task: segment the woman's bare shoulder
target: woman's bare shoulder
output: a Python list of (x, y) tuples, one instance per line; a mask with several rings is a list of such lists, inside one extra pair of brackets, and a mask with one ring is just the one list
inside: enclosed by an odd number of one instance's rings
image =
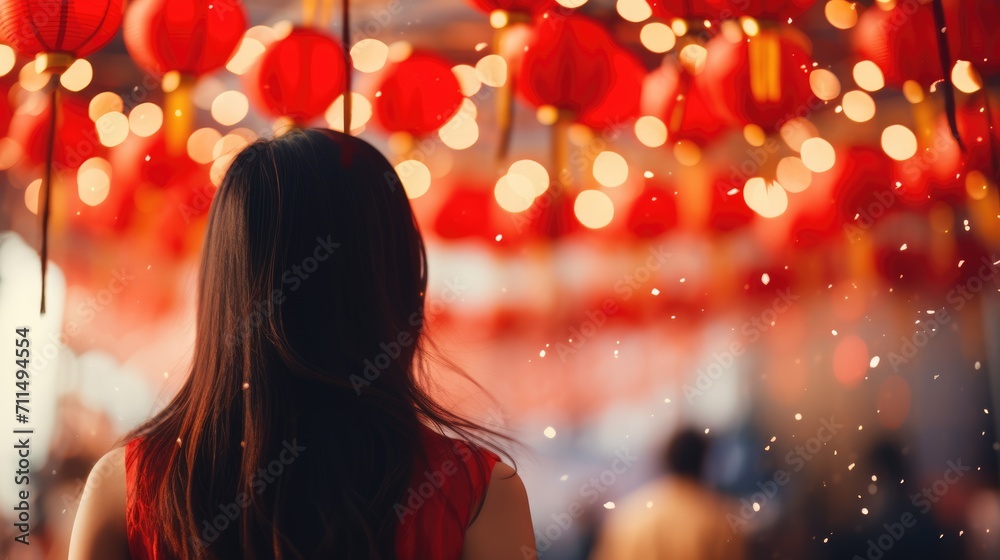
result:
[(70, 544), (69, 560), (77, 560), (100, 558), (110, 560), (129, 560), (126, 524), (126, 483), (125, 448), (116, 448), (103, 456), (94, 466), (85, 485), (74, 523)]

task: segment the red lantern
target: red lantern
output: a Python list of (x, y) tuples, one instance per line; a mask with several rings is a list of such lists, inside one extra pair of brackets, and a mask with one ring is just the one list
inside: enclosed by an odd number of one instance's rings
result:
[(123, 23), (123, 37), (129, 53), (136, 62), (149, 71), (162, 74), (172, 70), (195, 77), (223, 67), (238, 45), (246, 29), (247, 20), (241, 0), (138, 0), (129, 5)]
[(645, 67), (630, 53), (620, 48), (616, 48), (612, 55), (612, 64), (616, 74), (614, 85), (608, 92), (607, 96), (596, 106), (581, 113), (577, 118), (577, 122), (598, 130), (612, 129), (639, 116), (643, 81), (646, 75)]
[(704, 70), (696, 77), (697, 84), (704, 89), (721, 114), (725, 115), (731, 123), (741, 126), (752, 123), (768, 129), (811, 110), (810, 103), (815, 99), (810, 88), (808, 73), (812, 68), (812, 61), (807, 50), (807, 40), (790, 28), (780, 31), (767, 31), (753, 37), (732, 42), (724, 35), (719, 35), (710, 41)]
[(993, 96), (987, 98), (988, 92), (985, 88), (977, 94), (958, 106), (956, 113), (958, 128), (964, 143), (968, 151), (965, 155), (967, 171), (974, 170), (1000, 172), (1000, 170), (994, 168), (991, 151), (991, 143), (1000, 142), (1000, 99)]
[(195, 162), (185, 153), (174, 155), (168, 150), (165, 132), (161, 128), (159, 132), (149, 137), (140, 137), (132, 134), (121, 144), (110, 150), (110, 162), (115, 171), (115, 180), (123, 180), (140, 186), (160, 189), (169, 188), (176, 178), (185, 176), (200, 165)]
[(652, 183), (648, 183), (634, 202), (627, 216), (626, 227), (631, 234), (640, 239), (656, 238), (677, 226), (678, 214), (676, 196), (672, 188)]
[(405, 132), (415, 136), (421, 136), (433, 132), (442, 126), (458, 112), (464, 98), (458, 81), (451, 69), (451, 64), (434, 54), (426, 52), (414, 52), (409, 57), (388, 67), (377, 89), (379, 93), (373, 103), (374, 116), (377, 123), (385, 130), (391, 132)]
[[(122, 18), (122, 0), (63, 0), (56, 2), (49, 0), (0, 0), (0, 42), (5, 42), (24, 55), (35, 57), (41, 71), (49, 73), (50, 95), (50, 113), (58, 110), (58, 74), (67, 69), (75, 58), (88, 55), (105, 45), (116, 33)], [(41, 272), (41, 314), (45, 313), (45, 293), (48, 256), (48, 229), (53, 160), (46, 157), (41, 199), (42, 237), (40, 250)], [(50, 149), (56, 141), (50, 134), (44, 137)]]
[[(581, 118), (603, 125), (622, 121), (634, 116), (638, 108), (642, 80), (636, 82), (636, 63), (618, 46), (602, 24), (580, 15), (566, 16), (549, 12), (548, 17), (539, 19), (534, 28), (523, 59), (517, 84), (521, 95), (534, 107), (549, 105), (570, 113), (577, 119)], [(611, 106), (612, 100), (626, 100), (615, 108)], [(592, 118), (595, 113), (600, 115), (599, 119)]]
[(49, 0), (0, 0), (0, 41), (8, 44), (23, 55), (33, 57), (42, 53), (63, 53), (76, 57), (84, 57), (98, 50), (113, 38), (122, 20), (122, 0), (63, 0), (56, 2)]
[(704, 146), (730, 129), (706, 100), (702, 89), (694, 78), (682, 72), (674, 62), (666, 60), (660, 67), (648, 74), (644, 81), (642, 96), (642, 113), (659, 117), (667, 126), (670, 139), (674, 141), (688, 139)]
[(555, 2), (548, 0), (469, 0), (473, 6), (486, 13), (490, 13), (497, 10), (501, 10), (510, 13), (533, 15), (541, 14), (547, 9), (553, 6)]
[(815, 4), (816, 0), (703, 0), (704, 4), (713, 8), (721, 19), (734, 19), (744, 16), (760, 19), (782, 21), (799, 16)]
[[(854, 47), (862, 58), (873, 61), (882, 70), (887, 84), (899, 87), (907, 80), (914, 80), (926, 87), (943, 78), (937, 43), (937, 27), (930, 3), (901, 2), (889, 11), (872, 6), (861, 15), (853, 33)], [(952, 60), (968, 60), (981, 74), (988, 75), (1000, 71), (1000, 34), (996, 34), (992, 24), (1000, 19), (1000, 5), (993, 0), (944, 0), (946, 33)]]
[(742, 185), (736, 185), (724, 178), (717, 178), (710, 186), (709, 228), (714, 231), (726, 233), (741, 229), (751, 224), (756, 215), (745, 203), (742, 193)]
[(509, 247), (517, 244), (522, 237), (515, 222), (520, 216), (511, 214), (501, 209), (495, 201), (492, 188), (488, 185), (476, 183), (459, 182), (454, 187), (438, 210), (433, 222), (433, 230), (440, 237), (447, 240), (460, 240), (473, 239), (488, 243), (492, 247)]
[(8, 77), (0, 78), (0, 138), (7, 136), (9, 126), (13, 113), (9, 100), (10, 87), (14, 83), (12, 79)]
[(719, 19), (720, 14), (709, 3), (702, 0), (646, 0), (656, 17), (669, 20), (678, 18), (681, 19), (704, 19), (715, 20)]
[[(53, 153), (53, 171), (64, 172), (77, 169), (87, 158), (103, 155), (106, 149), (100, 144), (95, 124), (89, 118), (88, 103), (74, 96), (62, 95), (59, 101), (55, 143)], [(46, 150), (49, 143), (49, 124), (51, 119), (49, 106), (45, 104), (37, 113), (20, 112), (15, 114), (11, 122), (9, 136), (21, 145), (26, 163), (33, 166), (45, 164)]]
[(963, 154), (954, 139), (944, 115), (939, 115), (936, 126), (924, 136), (920, 138), (921, 149), (912, 157), (906, 160), (894, 162), (895, 177), (898, 185), (896, 192), (904, 201), (916, 205), (925, 205), (932, 199), (965, 197), (965, 183)]
[(881, 150), (865, 147), (852, 147), (842, 153), (837, 153), (835, 167), (826, 174), (828, 180), (835, 181), (832, 193), (835, 217), (838, 227), (842, 224), (867, 229), (886, 214), (892, 213), (905, 206), (904, 199), (898, 189), (892, 161)]
[(344, 92), (346, 71), (344, 50), (336, 40), (315, 29), (296, 28), (284, 38), (271, 44), (246, 77), (248, 94), (259, 109), (274, 117), (287, 117), (300, 124), (305, 123), (324, 113), (337, 97)]
[(885, 10), (874, 7), (866, 10), (860, 17), (852, 35), (854, 46), (861, 58), (871, 60), (881, 69), (887, 84), (900, 87), (906, 80), (915, 80), (925, 87), (940, 79), (942, 75), (940, 60), (938, 56), (933, 13), (929, 6), (921, 7), (906, 3), (911, 9), (904, 13), (901, 5), (891, 10)]

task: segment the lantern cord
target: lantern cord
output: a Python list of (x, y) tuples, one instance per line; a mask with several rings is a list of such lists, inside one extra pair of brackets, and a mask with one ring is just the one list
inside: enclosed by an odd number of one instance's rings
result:
[(351, 131), (352, 97), (352, 73), (353, 65), (350, 52), (350, 4), (349, 0), (342, 0), (342, 41), (346, 60), (345, 75), (344, 101), (343, 106), (344, 114), (343, 118), (344, 122), (344, 133), (350, 135)]
[[(496, 158), (498, 162), (502, 162), (508, 154), (512, 138), (513, 101), (514, 97), (516, 73), (508, 70), (507, 79), (498, 91), (497, 104), (497, 124), (499, 131), (499, 137)], [(503, 52), (503, 44), (511, 24), (496, 31), (495, 37), (494, 52), (502, 56)]]
[(49, 122), (45, 155), (44, 176), (44, 183), (40, 190), (41, 202), (40, 206), (41, 214), (41, 246), (40, 250), (41, 270), (41, 291), (40, 312), (43, 316), (46, 312), (46, 288), (50, 207), (52, 180), (52, 173), (56, 127), (58, 116), (59, 84), (60, 74), (54, 72), (50, 76), (48, 84), (50, 106), (49, 111)]
[(947, 37), (947, 29), (942, 0), (933, 0), (932, 5), (936, 29), (936, 35), (939, 57), (942, 68), (944, 80), (944, 91), (946, 114), (952, 135), (962, 152), (966, 151), (957, 127), (955, 94), (951, 76), (951, 57)]
[(569, 166), (569, 128), (571, 121), (571, 117), (565, 110), (560, 110), (556, 121), (551, 127), (551, 156), (556, 178), (551, 188), (556, 187), (550, 199), (548, 221), (543, 224), (546, 235), (553, 239), (558, 238), (563, 229), (562, 221), (564, 217), (560, 207), (568, 194), (567, 190), (572, 182), (572, 175)]
[(987, 122), (988, 138), (990, 154), (991, 170), (991, 177), (994, 187), (998, 193), (998, 199), (1000, 199), (1000, 149), (997, 145), (997, 136), (999, 132), (994, 128), (993, 123), (992, 109), (988, 89), (984, 87), (982, 92), (984, 103), (984, 111)]

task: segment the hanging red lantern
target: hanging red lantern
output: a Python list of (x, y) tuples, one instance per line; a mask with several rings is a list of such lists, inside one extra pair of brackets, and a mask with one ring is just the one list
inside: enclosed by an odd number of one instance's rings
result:
[[(122, 0), (62, 0), (57, 3), (50, 0), (0, 0), (0, 41), (8, 44), (22, 54), (36, 59), (36, 69), (49, 75), (49, 110), (55, 118), (58, 111), (59, 74), (69, 68), (75, 58), (89, 55), (99, 49), (112, 39), (121, 23), (122, 15)], [(48, 256), (48, 228), (52, 180), (53, 162), (51, 157), (46, 157), (40, 203), (42, 220), (42, 239), (40, 251), (41, 271), (41, 313), (45, 314), (45, 293)], [(48, 146), (47, 153), (51, 153), (55, 137), (55, 126), (59, 119), (51, 118), (47, 138)]]
[(184, 176), (200, 165), (195, 162), (185, 153), (175, 155), (168, 149), (165, 131), (161, 130), (149, 137), (129, 136), (124, 142), (110, 150), (109, 160), (116, 171), (116, 180), (124, 180), (141, 186), (162, 189), (169, 188), (176, 178)]
[(674, 141), (686, 139), (691, 140), (702, 146), (706, 145), (730, 129), (715, 111), (712, 105), (706, 101), (704, 92), (694, 78), (682, 71), (674, 61), (666, 60), (661, 66), (647, 75), (643, 83), (642, 100), (642, 113), (656, 116), (666, 124), (669, 138)]
[(711, 194), (710, 199), (708, 226), (713, 231), (726, 233), (738, 230), (748, 226), (754, 221), (756, 215), (745, 203), (742, 193), (742, 186), (737, 186), (727, 179), (719, 177), (709, 186)]
[(817, 0), (702, 0), (705, 5), (712, 8), (721, 19), (735, 19), (743, 16), (766, 20), (783, 21), (799, 16), (815, 4)]
[[(942, 78), (942, 71), (935, 38), (934, 15), (929, 7), (907, 5), (911, 8), (905, 13), (900, 5), (891, 10), (884, 10), (873, 6), (862, 13), (854, 29), (852, 36), (854, 47), (861, 58), (871, 60), (881, 69), (887, 84), (898, 87), (908, 80), (915, 80), (925, 87)], [(906, 24), (897, 24), (902, 20)]]
[(720, 19), (720, 13), (708, 2), (701, 0), (646, 0), (655, 16), (666, 20), (677, 19), (703, 19), (716, 20)]
[(304, 124), (323, 114), (336, 98), (344, 92), (346, 71), (345, 53), (340, 43), (326, 34), (314, 29), (296, 28), (285, 37), (271, 44), (250, 71), (245, 76), (249, 97), (260, 110), (274, 117), (287, 117), (299, 124)]
[(522, 238), (515, 222), (518, 216), (513, 216), (499, 207), (494, 198), (493, 189), (488, 185), (474, 182), (460, 181), (453, 188), (439, 208), (432, 224), (433, 230), (442, 239), (455, 241), (472, 239), (487, 243), (492, 247), (509, 247), (518, 243)]
[(594, 107), (581, 113), (577, 118), (577, 122), (597, 130), (604, 130), (617, 128), (624, 123), (636, 119), (640, 114), (640, 105), (643, 81), (647, 73), (640, 61), (630, 53), (620, 48), (616, 48), (612, 55), (612, 63), (616, 75), (614, 85), (608, 92), (607, 96)]
[(0, 138), (7, 136), (9, 124), (13, 115), (13, 111), (9, 101), (9, 97), (10, 87), (15, 83), (9, 76), (0, 78)]
[(471, 5), (486, 13), (490, 13), (497, 10), (501, 10), (509, 13), (520, 14), (525, 14), (531, 16), (542, 13), (549, 8), (553, 7), (555, 2), (551, 0), (470, 0)]
[(812, 68), (807, 39), (790, 27), (779, 31), (762, 31), (756, 36), (733, 41), (723, 34), (712, 39), (707, 46), (707, 57), (704, 70), (695, 77), (699, 86), (704, 88), (712, 103), (716, 104), (719, 113), (736, 125), (756, 124), (768, 129), (810, 110), (810, 102), (815, 98), (809, 85), (809, 72)]
[(426, 135), (440, 128), (458, 112), (464, 98), (458, 81), (447, 61), (432, 53), (415, 51), (406, 59), (388, 66), (377, 88), (378, 94), (373, 101), (373, 110), (376, 123), (388, 132), (404, 132), (414, 136)]
[(906, 160), (893, 162), (897, 187), (896, 192), (900, 198), (908, 203), (916, 205), (925, 205), (932, 199), (965, 197), (964, 163), (966, 158), (953, 138), (945, 116), (938, 114), (938, 119), (932, 130), (928, 131), (919, 138), (921, 147), (914, 156)]
[[(1000, 143), (1000, 98), (992, 96), (985, 88), (958, 106), (956, 113), (957, 125), (967, 151), (965, 155), (965, 171), (978, 170), (995, 174), (1000, 173), (1000, 169), (994, 169), (998, 162), (993, 162), (993, 144)], [(1000, 146), (996, 146), (996, 150), (1000, 150)]]
[[(861, 14), (852, 36), (854, 47), (860, 57), (874, 62), (882, 71), (887, 84), (898, 87), (908, 80), (915, 80), (924, 88), (944, 78), (937, 43), (937, 27), (930, 3), (903, 2), (888, 10), (873, 6)], [(1000, 34), (995, 33), (993, 22), (1000, 21), (1000, 4), (992, 0), (944, 0), (947, 39), (952, 60), (967, 60), (985, 77), (1000, 71)]]
[[(59, 97), (52, 164), (52, 170), (58, 173), (76, 170), (87, 158), (103, 155), (106, 150), (100, 143), (94, 122), (90, 120), (87, 102), (75, 96), (64, 95)], [(9, 136), (22, 147), (24, 156), (22, 161), (31, 166), (45, 165), (51, 119), (51, 108), (45, 105), (36, 113), (22, 112), (16, 113), (11, 121)]]
[(640, 239), (646, 239), (658, 237), (676, 227), (678, 220), (678, 211), (676, 197), (672, 188), (668, 186), (647, 182), (643, 190), (633, 203), (626, 220), (626, 227), (633, 236)]
[(880, 150), (867, 147), (850, 147), (843, 153), (837, 153), (835, 166), (827, 174), (827, 180), (833, 181), (832, 198), (834, 202), (834, 213), (838, 227), (842, 224), (867, 229), (886, 214), (894, 213), (905, 206), (905, 199), (897, 186), (897, 178), (894, 171), (893, 161)]
[[(564, 15), (549, 12), (546, 17), (538, 19), (524, 54), (517, 84), (522, 97), (535, 107), (548, 105), (571, 114), (574, 119), (585, 118), (591, 121), (594, 113), (600, 113), (598, 124), (627, 120), (636, 114), (641, 93), (641, 76), (637, 84), (635, 66), (628, 55), (618, 46), (602, 24), (580, 15)], [(616, 109), (604, 103), (610, 98), (627, 100)], [(624, 92), (615, 92), (615, 88), (624, 88)]]
[(42, 54), (68, 55), (73, 58), (85, 57), (101, 48), (115, 36), (122, 19), (122, 0), (63, 0), (59, 2), (48, 0), (0, 0), (0, 42), (6, 43), (25, 56), (32, 57)]
[(247, 17), (241, 1), (235, 0), (138, 0), (129, 4), (123, 23), (123, 36), (128, 52), (137, 63), (148, 71), (160, 74), (173, 71), (192, 76), (198, 76), (222, 68), (238, 46), (246, 29)]

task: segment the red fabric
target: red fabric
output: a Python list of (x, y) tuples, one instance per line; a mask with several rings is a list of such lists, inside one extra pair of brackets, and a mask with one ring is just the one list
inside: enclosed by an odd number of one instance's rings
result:
[[(465, 532), (485, 494), (493, 468), (500, 458), (494, 453), (442, 435), (425, 428), (422, 433), (427, 462), (418, 459), (414, 469), (412, 484), (401, 498), (396, 513), (400, 519), (397, 535), (397, 553), (399, 560), (458, 560), (461, 556)], [(131, 560), (169, 560), (168, 556), (158, 549), (156, 528), (153, 524), (153, 517), (143, 513), (149, 506), (136, 500), (135, 491), (140, 474), (136, 468), (136, 460), (140, 451), (140, 440), (132, 440), (126, 446), (126, 471), (128, 523), (127, 530)], [(141, 519), (145, 523), (135, 524), (133, 519)]]

